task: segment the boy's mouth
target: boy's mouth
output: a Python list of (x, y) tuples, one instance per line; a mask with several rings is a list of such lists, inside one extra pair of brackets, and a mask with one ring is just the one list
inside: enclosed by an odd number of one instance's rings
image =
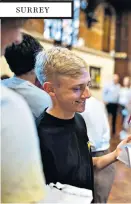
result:
[(79, 104), (84, 104), (86, 102), (84, 101), (74, 101)]

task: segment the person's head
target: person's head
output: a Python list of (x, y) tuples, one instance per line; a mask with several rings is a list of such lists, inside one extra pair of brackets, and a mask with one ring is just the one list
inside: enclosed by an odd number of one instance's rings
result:
[(130, 78), (127, 76), (123, 78), (123, 86), (126, 87), (130, 87)]
[(33, 83), (35, 83), (35, 78), (36, 78), (34, 70), (35, 65), (36, 55), (37, 53), (43, 50), (43, 48), (39, 41), (33, 37), (27, 34), (23, 34), (23, 39), (21, 43), (20, 44), (16, 44), (14, 43), (10, 46), (6, 48), (5, 53), (5, 57), (8, 64), (11, 70), (16, 76), (32, 82)]
[(65, 111), (65, 113), (73, 114), (76, 112), (83, 112), (85, 108), (85, 103), (86, 99), (90, 97), (89, 87), (90, 83), (90, 77), (89, 73), (88, 66), (85, 61), (76, 55), (71, 51), (65, 48), (56, 47), (49, 50), (45, 53), (41, 52), (37, 55), (36, 60), (36, 74), (44, 89), (51, 97), (53, 102), (53, 107), (56, 107), (56, 109), (60, 109), (64, 111)]
[(113, 79), (114, 84), (118, 84), (119, 82), (119, 75), (118, 74), (114, 74)]
[(27, 20), (23, 19), (1, 19), (1, 55), (5, 55), (4, 54), (6, 47), (10, 45), (14, 42), (18, 44), (19, 43), (22, 41), (22, 37), (21, 30), (20, 30), (25, 22)]

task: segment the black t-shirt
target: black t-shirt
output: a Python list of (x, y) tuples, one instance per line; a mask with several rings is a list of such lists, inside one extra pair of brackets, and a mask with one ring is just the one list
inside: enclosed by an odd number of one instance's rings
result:
[(82, 188), (90, 189), (93, 190), (93, 175), (92, 160), (91, 156), (90, 151), (87, 144), (88, 140), (85, 122), (81, 115), (77, 113), (75, 114), (74, 118), (67, 120), (57, 118), (51, 115), (46, 112), (44, 112), (41, 120), (38, 126), (38, 133), (40, 140), (40, 146), (41, 152), (44, 171), (45, 176), (47, 184), (52, 183), (60, 182), (63, 184), (67, 184)]

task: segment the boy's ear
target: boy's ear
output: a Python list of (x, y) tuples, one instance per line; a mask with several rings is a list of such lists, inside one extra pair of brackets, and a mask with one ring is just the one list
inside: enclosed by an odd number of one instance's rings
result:
[(53, 86), (51, 82), (45, 82), (43, 85), (43, 90), (47, 92), (49, 95), (53, 97), (54, 96), (55, 96), (54, 90)]

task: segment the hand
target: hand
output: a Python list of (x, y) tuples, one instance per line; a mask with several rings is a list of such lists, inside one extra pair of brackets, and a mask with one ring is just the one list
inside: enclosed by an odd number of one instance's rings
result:
[(120, 154), (122, 150), (122, 146), (128, 143), (130, 143), (131, 145), (131, 135), (129, 136), (125, 139), (119, 143), (115, 151), (116, 157), (117, 158)]

